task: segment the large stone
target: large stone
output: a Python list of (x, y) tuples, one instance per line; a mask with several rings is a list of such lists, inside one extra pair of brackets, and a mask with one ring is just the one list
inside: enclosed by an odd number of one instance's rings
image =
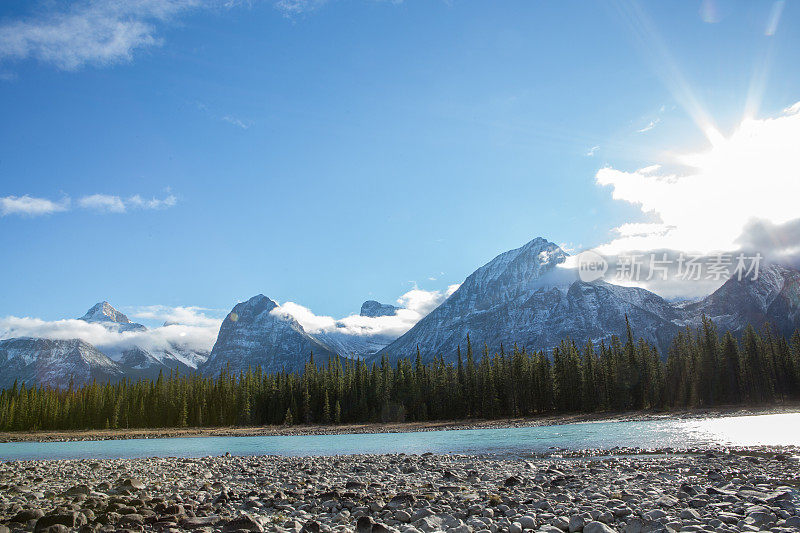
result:
[(667, 516), (667, 513), (660, 509), (654, 509), (643, 514), (644, 518), (649, 521), (656, 521)]
[(395, 496), (386, 504), (384, 508), (392, 511), (409, 507), (412, 505), (415, 499), (413, 495), (406, 493), (400, 493)]
[(373, 525), (373, 522), (370, 516), (363, 516), (359, 517), (356, 523), (356, 529), (357, 533), (371, 533)]
[(570, 533), (574, 533), (578, 531), (582, 531), (585, 525), (585, 520), (583, 516), (579, 515), (572, 515), (569, 520), (568, 529)]
[(248, 515), (242, 515), (232, 519), (225, 523), (222, 529), (223, 532), (239, 531), (244, 530), (259, 533), (263, 533), (263, 528), (261, 524)]
[(700, 520), (701, 516), (699, 512), (694, 509), (687, 508), (680, 511), (680, 518), (686, 520)]
[(426, 508), (422, 508), (415, 511), (411, 516), (410, 521), (413, 523), (425, 518), (434, 514), (430, 509)]
[(615, 530), (610, 527), (604, 523), (597, 521), (592, 521), (584, 525), (583, 533), (616, 533)]
[(123, 516), (118, 522), (118, 526), (122, 528), (129, 528), (132, 526), (140, 526), (144, 524), (144, 519), (143, 515), (136, 513), (131, 513)]
[(626, 524), (624, 529), (624, 533), (642, 533), (643, 529), (643, 524), (641, 520), (635, 518), (630, 520)]
[(145, 487), (144, 483), (138, 478), (127, 478), (120, 483), (119, 488), (131, 490), (143, 490)]
[(70, 512), (43, 516), (37, 520), (35, 527), (35, 531), (39, 531), (53, 525), (60, 524), (70, 528), (78, 528), (86, 523), (86, 516), (76, 511), (72, 511)]
[(209, 515), (211, 516), (199, 517), (193, 517), (187, 518), (181, 521), (181, 527), (185, 529), (195, 529), (207, 527), (212, 526), (219, 522), (222, 519), (216, 515)]
[(11, 520), (13, 522), (22, 523), (26, 523), (31, 520), (35, 520), (41, 518), (44, 514), (43, 510), (37, 509), (26, 509), (18, 512)]
[(91, 488), (87, 485), (83, 484), (79, 484), (72, 487), (68, 489), (65, 493), (65, 495), (70, 496), (74, 496), (87, 495), (91, 492)]
[(785, 526), (797, 529), (800, 529), (800, 516), (791, 516), (785, 520)]
[(655, 503), (660, 506), (669, 508), (673, 507), (678, 504), (678, 499), (674, 497), (667, 495), (663, 495), (657, 499)]

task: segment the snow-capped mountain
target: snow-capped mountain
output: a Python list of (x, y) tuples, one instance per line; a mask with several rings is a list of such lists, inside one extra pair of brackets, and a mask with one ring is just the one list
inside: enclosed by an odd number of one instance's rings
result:
[(756, 279), (745, 277), (741, 280), (734, 278), (728, 280), (712, 294), (700, 301), (688, 304), (683, 307), (688, 325), (698, 325), (702, 314), (714, 321), (721, 330), (737, 332), (750, 324), (757, 328), (767, 322), (774, 326), (779, 334), (790, 336), (800, 325), (800, 272), (788, 267), (777, 265), (770, 265), (760, 271)]
[(338, 355), (336, 351), (307, 333), (294, 318), (278, 312), (278, 306), (275, 302), (263, 295), (257, 295), (245, 302), (238, 303), (227, 316), (221, 325), (218, 337), (208, 360), (199, 367), (204, 374), (213, 375), (219, 374), (222, 369), (229, 368), (233, 373), (260, 366), (264, 372), (302, 371), (313, 352), (315, 360), (318, 364)]
[(97, 380), (99, 382), (114, 381), (123, 377), (124, 371), (120, 366), (90, 344), (79, 339), (65, 340), (55, 340), (23, 337), (0, 341), (0, 387), (5, 388), (11, 386), (16, 381), (25, 382), (28, 386), (42, 384), (63, 388), (68, 386), (70, 382), (77, 386)]
[[(267, 371), (302, 370), (312, 349), (319, 364), (333, 354), (376, 361), (385, 354), (392, 360), (413, 356), (418, 346), (426, 360), (440, 354), (452, 361), (459, 345), (464, 348), (469, 335), (478, 358), (485, 343), (493, 353), (503, 345), (509, 350), (515, 344), (530, 350), (549, 349), (568, 337), (579, 343), (609, 341), (612, 336), (625, 336), (627, 318), (636, 336), (644, 338), (666, 355), (671, 340), (682, 327), (698, 325), (704, 313), (718, 323), (721, 329), (739, 331), (750, 323), (757, 325), (769, 320), (787, 335), (800, 325), (800, 272), (783, 267), (767, 267), (757, 281), (731, 279), (709, 297), (691, 302), (671, 302), (643, 288), (618, 286), (603, 281), (585, 282), (578, 280), (574, 269), (558, 268), (569, 256), (560, 247), (542, 238), (536, 238), (522, 247), (503, 253), (471, 274), (451, 296), (398, 339), (384, 336), (353, 335), (344, 327), (333, 331), (307, 332), (294, 319), (272, 312), (278, 305), (261, 295), (236, 306), (224, 323), (210, 361), (202, 370), (207, 373), (217, 373), (227, 362), (237, 371), (259, 364)], [(362, 305), (361, 316), (378, 317), (396, 315), (397, 307), (368, 300)]]
[(106, 344), (102, 339), (95, 345), (83, 339), (60, 339), (17, 337), (0, 340), (0, 388), (11, 385), (15, 380), (30, 386), (42, 384), (59, 387), (67, 386), (71, 379), (76, 386), (96, 379), (99, 383), (124, 379), (156, 378), (160, 372), (168, 373), (174, 369), (186, 374), (193, 371), (208, 358), (208, 351), (192, 349), (172, 342), (154, 341), (148, 335), (149, 330), (143, 325), (132, 322), (107, 302), (103, 301), (91, 307), (80, 320), (102, 326), (114, 335), (109, 336)]
[(311, 336), (331, 349), (340, 355), (352, 359), (359, 358), (364, 359), (384, 348), (393, 341), (396, 337), (381, 335), (358, 335), (350, 333), (346, 331), (322, 331), (324, 332), (315, 333)]
[(478, 358), (485, 343), (493, 353), (502, 345), (509, 348), (515, 343), (530, 350), (549, 349), (568, 337), (581, 344), (589, 340), (598, 341), (625, 335), (626, 315), (635, 334), (653, 344), (665, 355), (671, 341), (682, 326), (699, 324), (704, 314), (716, 322), (722, 330), (741, 331), (748, 323), (758, 327), (768, 320), (787, 336), (800, 326), (800, 272), (781, 266), (766, 267), (756, 281), (731, 279), (709, 296), (696, 302), (671, 303), (651, 292), (641, 288), (619, 286), (600, 281), (587, 283), (576, 279), (574, 272), (556, 267), (568, 257), (558, 246), (539, 237), (520, 248), (501, 254), (469, 276), (456, 292), (407, 332), (372, 358), (387, 354), (392, 360), (413, 356), (418, 346), (425, 360), (440, 354), (450, 361), (454, 359), (458, 345), (464, 348), (468, 333)]
[(99, 323), (107, 328), (116, 331), (143, 331), (147, 329), (144, 325), (131, 322), (126, 315), (118, 311), (106, 301), (102, 301), (92, 306), (80, 320), (91, 323)]
[[(325, 344), (342, 356), (350, 358), (366, 358), (382, 349), (394, 341), (396, 337), (384, 334), (355, 334), (349, 331), (343, 324), (339, 324), (338, 330), (313, 333), (313, 337)], [(390, 304), (384, 304), (371, 299), (362, 304), (359, 316), (373, 318), (396, 315), (399, 308)]]
[[(107, 302), (96, 303), (81, 319), (119, 334), (113, 344), (94, 346), (80, 339), (55, 340), (21, 337), (0, 341), (0, 387), (8, 386), (16, 379), (32, 384), (46, 383), (57, 387), (88, 382), (157, 376), (160, 371), (178, 370), (184, 373), (195, 369), (207, 375), (217, 375), (224, 367), (236, 372), (260, 366), (264, 372), (302, 371), (312, 352), (318, 365), (333, 357), (362, 358), (371, 363), (386, 354), (392, 360), (413, 356), (418, 346), (426, 360), (440, 354), (452, 362), (459, 344), (464, 350), (468, 334), (478, 358), (485, 343), (493, 353), (503, 345), (509, 351), (513, 344), (530, 350), (549, 349), (568, 337), (581, 344), (589, 340), (596, 342), (625, 334), (626, 315), (635, 334), (655, 345), (664, 356), (673, 337), (681, 328), (698, 326), (704, 314), (725, 331), (741, 332), (748, 324), (758, 327), (768, 321), (784, 336), (800, 328), (800, 272), (780, 265), (764, 266), (756, 280), (731, 278), (708, 297), (687, 301), (670, 302), (645, 289), (613, 285), (603, 281), (585, 282), (578, 280), (573, 269), (559, 268), (569, 257), (560, 247), (540, 237), (517, 249), (502, 253), (470, 275), (450, 297), (397, 339), (386, 334), (358, 335), (342, 321), (323, 331), (309, 331), (266, 296), (259, 295), (236, 305), (224, 320), (211, 353), (171, 344), (147, 342), (148, 328), (132, 322)], [(370, 300), (363, 303), (360, 315), (365, 320), (380, 320), (398, 314), (398, 307)]]
[[(129, 342), (118, 342), (108, 345), (100, 345), (99, 349), (126, 370), (127, 377), (156, 377), (161, 372), (167, 373), (171, 370), (177, 370), (183, 373), (191, 372), (208, 359), (209, 352), (193, 350), (171, 343), (166, 346), (153, 346), (132, 334)], [(100, 324), (109, 330), (124, 333), (149, 331), (144, 325), (132, 322), (123, 314), (106, 301), (93, 305), (80, 320)]]
[[(199, 368), (203, 373), (211, 375), (217, 374), (228, 364), (231, 371), (238, 372), (260, 365), (265, 372), (292, 371), (302, 371), (312, 352), (316, 363), (320, 365), (327, 362), (332, 357), (363, 359), (377, 352), (393, 341), (394, 337), (383, 335), (353, 334), (341, 323), (337, 329), (308, 332), (292, 317), (280, 312), (278, 305), (264, 295), (258, 295), (245, 302), (237, 304), (224, 321), (208, 362)], [(361, 316), (374, 317), (395, 315), (398, 308), (374, 301), (366, 301), (362, 306)]]
[(485, 343), (494, 352), (502, 345), (509, 349), (514, 345), (531, 349), (542, 349), (557, 345), (560, 340), (570, 337), (579, 342), (607, 339), (612, 335), (625, 333), (625, 315), (637, 334), (660, 346), (665, 345), (678, 329), (672, 321), (679, 316), (667, 301), (643, 289), (616, 286), (603, 282), (584, 283), (576, 279), (574, 272), (557, 267), (566, 260), (567, 254), (558, 246), (542, 238), (536, 238), (523, 246), (501, 254), (469, 276), (452, 295), (405, 334), (381, 351), (389, 355), (392, 360), (413, 355), (418, 346), (426, 359), (440, 354), (449, 360), (454, 360), (458, 345), (464, 347), (468, 333), (478, 358)]

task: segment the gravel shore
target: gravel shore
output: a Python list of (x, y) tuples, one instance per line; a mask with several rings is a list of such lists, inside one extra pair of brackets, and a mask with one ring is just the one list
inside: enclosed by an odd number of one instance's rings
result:
[(138, 531), (147, 530), (340, 532), (505, 532), (538, 531), (546, 533), (675, 532), (800, 531), (800, 467), (794, 454), (761, 449), (758, 453), (713, 451), (690, 455), (636, 455), (600, 458), (544, 459), (511, 459), (450, 455), (368, 455), (329, 457), (285, 457), (267, 456), (96, 460), (25, 461), (0, 463), (0, 531)]

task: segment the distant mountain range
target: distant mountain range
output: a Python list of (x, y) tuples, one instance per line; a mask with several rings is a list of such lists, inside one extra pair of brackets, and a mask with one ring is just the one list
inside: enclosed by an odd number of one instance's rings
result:
[(467, 333), (478, 351), (486, 344), (495, 351), (503, 344), (509, 348), (515, 343), (520, 347), (535, 350), (552, 348), (568, 337), (580, 343), (590, 340), (597, 342), (625, 334), (627, 317), (635, 334), (656, 346), (664, 357), (672, 339), (682, 327), (700, 325), (703, 314), (715, 322), (721, 331), (739, 332), (749, 324), (759, 327), (769, 321), (784, 335), (789, 335), (800, 326), (800, 271), (776, 265), (766, 266), (756, 280), (731, 278), (709, 296), (689, 304), (669, 301), (645, 289), (615, 285), (603, 281), (585, 282), (564, 275), (565, 270), (556, 268), (568, 256), (559, 246), (538, 237), (520, 248), (503, 253), (470, 275), (454, 294), (403, 335), (371, 358), (375, 359), (385, 354), (393, 361), (414, 352), (418, 345), (426, 359), (440, 353), (447, 360), (453, 360), (458, 344), (463, 348)]
[[(63, 386), (70, 382), (156, 376), (160, 370), (198, 371), (211, 376), (226, 368), (236, 372), (259, 366), (266, 372), (302, 371), (312, 352), (318, 364), (333, 358), (362, 358), (371, 363), (386, 355), (392, 361), (413, 355), (418, 347), (426, 360), (437, 354), (452, 362), (459, 344), (463, 349), (468, 334), (478, 357), (484, 344), (493, 351), (516, 344), (529, 350), (550, 349), (567, 336), (579, 342), (608, 340), (614, 335), (624, 335), (626, 315), (636, 335), (655, 345), (664, 355), (670, 342), (681, 328), (698, 326), (704, 314), (724, 331), (739, 332), (749, 324), (772, 323), (781, 334), (789, 335), (800, 326), (800, 271), (777, 265), (765, 266), (756, 280), (731, 278), (708, 297), (687, 302), (671, 302), (645, 289), (614, 285), (603, 281), (585, 282), (577, 280), (573, 271), (557, 267), (569, 257), (560, 247), (540, 237), (517, 249), (505, 252), (471, 274), (451, 296), (399, 338), (382, 335), (356, 335), (344, 327), (310, 332), (265, 295), (259, 295), (236, 305), (223, 321), (211, 353), (188, 351), (175, 346), (156, 350), (143, 346), (101, 351), (84, 341), (17, 338), (0, 341), (0, 386), (8, 386), (14, 379)], [(147, 331), (144, 325), (133, 323), (105, 301), (94, 305), (80, 320), (101, 324), (109, 330), (120, 332)], [(399, 308), (371, 300), (362, 304), (361, 317), (392, 317)]]
[[(52, 339), (21, 337), (0, 340), (0, 388), (11, 386), (15, 380), (32, 384), (48, 384), (52, 386), (65, 387), (71, 382), (77, 386), (95, 380), (102, 382), (122, 379), (155, 378), (162, 371), (176, 370), (186, 373), (194, 370), (208, 359), (208, 352), (190, 350), (173, 344), (158, 348), (127, 343), (123, 345), (105, 347), (101, 350), (88, 342), (78, 339)], [(147, 328), (141, 324), (131, 322), (128, 317), (104, 301), (94, 305), (78, 320), (99, 325), (112, 332), (125, 333), (147, 332)]]

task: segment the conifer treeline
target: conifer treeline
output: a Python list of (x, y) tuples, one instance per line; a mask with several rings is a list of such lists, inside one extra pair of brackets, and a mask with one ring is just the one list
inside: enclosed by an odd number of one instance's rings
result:
[(265, 374), (258, 368), (237, 375), (224, 371), (214, 379), (196, 374), (161, 376), (157, 379), (86, 385), (76, 389), (27, 388), (23, 385), (0, 391), (0, 430), (213, 426), (353, 422), (515, 417), (551, 413), (664, 409), (746, 403), (760, 403), (800, 398), (800, 333), (795, 332), (790, 341), (773, 333), (767, 325), (758, 333), (749, 326), (739, 340), (728, 333), (720, 337), (713, 323), (705, 319), (698, 331), (685, 330), (674, 339), (664, 363), (652, 345), (634, 338), (629, 326), (625, 340), (613, 336), (609, 343), (578, 345), (567, 339), (549, 354), (514, 349), (491, 354), (485, 346), (477, 358), (468, 339), (463, 355), (459, 347), (457, 363), (446, 363), (439, 357), (424, 365), (420, 353), (391, 365), (385, 357), (379, 364), (333, 359), (319, 369), (311, 359), (302, 374), (290, 373)]

